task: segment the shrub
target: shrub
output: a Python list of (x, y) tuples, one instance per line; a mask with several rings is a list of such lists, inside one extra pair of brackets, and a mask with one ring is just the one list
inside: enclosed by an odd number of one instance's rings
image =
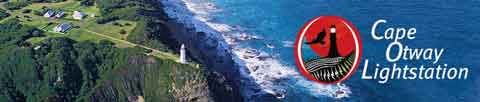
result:
[(10, 14), (5, 11), (6, 10), (0, 9), (0, 21), (2, 19), (10, 16)]
[(32, 10), (30, 9), (25, 9), (21, 12), (24, 13), (31, 13)]
[(106, 17), (103, 17), (96, 20), (97, 23), (100, 24), (105, 24), (112, 21), (118, 20), (119, 18), (115, 16), (110, 16)]
[(34, 15), (43, 16), (44, 13), (42, 12), (44, 11), (34, 10), (33, 13)]
[(117, 26), (121, 25), (117, 22), (113, 22), (113, 25)]
[(127, 33), (126, 30), (122, 29), (120, 32), (120, 34), (126, 34)]
[(17, 10), (27, 6), (31, 4), (31, 2), (27, 1), (19, 1), (15, 2), (8, 2), (4, 4), (4, 7), (9, 10)]

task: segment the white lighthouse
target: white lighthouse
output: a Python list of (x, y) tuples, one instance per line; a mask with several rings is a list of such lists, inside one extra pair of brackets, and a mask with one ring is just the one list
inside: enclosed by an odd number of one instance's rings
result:
[(184, 44), (181, 45), (180, 54), (180, 63), (185, 64), (187, 63), (186, 56), (186, 49), (184, 45)]

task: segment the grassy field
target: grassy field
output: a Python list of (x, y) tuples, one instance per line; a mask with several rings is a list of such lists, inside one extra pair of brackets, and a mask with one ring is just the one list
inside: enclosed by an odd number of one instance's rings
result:
[[(152, 52), (147, 54), (148, 55), (155, 56), (159, 58), (173, 60), (178, 62), (178, 55), (173, 54), (156, 50), (145, 46), (141, 46), (127, 41), (127, 36), (134, 30), (138, 23), (134, 21), (119, 20), (111, 22), (104, 24), (97, 24), (96, 20), (98, 16), (101, 16), (99, 9), (95, 6), (81, 6), (80, 3), (74, 0), (68, 0), (64, 2), (54, 3), (34, 3), (28, 6), (18, 10), (10, 11), (8, 12), (12, 15), (8, 18), (12, 18), (14, 17), (20, 20), (23, 24), (36, 27), (45, 31), (45, 37), (36, 37), (26, 40), (33, 44), (37, 44), (45, 39), (53, 37), (67, 37), (73, 39), (77, 41), (88, 41), (86, 40), (97, 42), (101, 40), (108, 40), (114, 42), (116, 46), (122, 48), (139, 46), (146, 49), (153, 50)], [(61, 18), (49, 18), (34, 14), (34, 11), (42, 11), (43, 8), (46, 8), (58, 11), (64, 11), (65, 15)], [(62, 33), (54, 32), (53, 29), (56, 26), (63, 23), (70, 23), (73, 27), (66, 32)], [(72, 15), (74, 11), (79, 11), (87, 15), (84, 19), (80, 20), (73, 19)], [(32, 10), (28, 13), (23, 12), (26, 10)], [(4, 8), (2, 3), (2, 8)]]
[[(34, 3), (30, 5), (19, 10), (10, 11), (9, 13), (12, 15), (11, 18), (15, 17), (20, 20), (23, 24), (32, 26), (36, 27), (45, 31), (47, 36), (45, 37), (34, 38), (27, 40), (34, 44), (50, 37), (68, 37), (75, 40), (80, 41), (90, 40), (91, 41), (97, 42), (101, 40), (110, 40), (110, 39), (99, 36), (86, 31), (92, 31), (110, 36), (119, 39), (126, 39), (126, 36), (136, 27), (136, 23), (132, 21), (118, 21), (105, 24), (97, 24), (95, 21), (97, 16), (100, 16), (99, 9), (94, 6), (81, 6), (80, 3), (73, 0), (68, 0), (68, 1), (56, 3)], [(64, 17), (60, 18), (47, 18), (42, 16), (36, 15), (33, 13), (35, 10), (42, 11), (42, 8), (47, 8), (55, 10), (60, 10), (65, 12)], [(52, 31), (54, 27), (63, 23), (68, 23), (75, 27), (64, 33), (57, 33)], [(76, 20), (72, 18), (73, 11), (79, 11), (88, 15), (82, 20)], [(112, 41), (119, 47), (134, 47), (134, 46), (117, 41)], [(32, 12), (24, 13), (25, 10), (32, 10)], [(123, 31), (123, 34), (120, 32)]]
[[(91, 21), (88, 23), (86, 23), (85, 29), (89, 29), (89, 30), (107, 35), (118, 39), (126, 40), (129, 33), (135, 28), (136, 24), (136, 22), (130, 21), (120, 20), (118, 20), (114, 22), (110, 22), (106, 24), (98, 24), (93, 21)], [(121, 33), (122, 30), (126, 31), (126, 33), (122, 34)], [(116, 26), (115, 24), (116, 22)]]
[[(59, 67), (50, 71), (46, 71), (36, 72), (35, 68), (41, 68), (48, 69), (49, 66), (44, 66), (32, 67), (32, 72), (41, 74), (31, 76), (43, 78), (43, 77), (49, 75), (44, 73), (65, 69), (79, 72), (71, 69), (78, 68), (85, 63), (92, 65), (95, 60), (95, 70), (99, 73), (90, 74), (82, 72), (80, 77), (87, 76), (98, 76), (98, 79), (90, 78), (81, 78), (92, 81), (93, 85), (86, 88), (82, 86), (78, 95), (74, 94), (77, 99), (85, 98), (87, 100), (98, 94), (106, 96), (106, 99), (115, 98), (122, 100), (129, 98), (133, 95), (140, 97), (145, 97), (145, 101), (170, 101), (181, 98), (176, 96), (185, 94), (198, 95), (202, 95), (199, 100), (208, 98), (208, 85), (201, 66), (193, 62), (186, 64), (180, 64), (178, 55), (173, 53), (165, 52), (166, 50), (159, 47), (153, 47), (147, 44), (143, 45), (134, 43), (131, 43), (136, 40), (126, 40), (131, 32), (130, 36), (143, 34), (144, 28), (148, 29), (145, 25), (145, 21), (138, 21), (118, 20), (104, 24), (97, 24), (96, 20), (101, 17), (99, 9), (94, 6), (83, 7), (75, 0), (68, 0), (68, 1), (56, 3), (35, 3), (17, 10), (9, 10), (7, 11), (11, 16), (0, 21), (3, 22), (9, 20), (18, 19), (22, 25), (26, 25), (35, 27), (44, 31), (43, 37), (33, 37), (26, 40), (34, 45), (28, 48), (35, 47), (44, 40), (57, 37), (66, 37), (78, 41), (89, 41), (98, 42), (102, 40), (108, 40), (114, 43), (117, 47), (124, 48), (135, 48), (133, 49), (106, 48), (103, 51), (99, 45), (93, 53), (84, 51), (82, 46), (80, 49), (72, 49), (79, 57), (70, 60), (74, 62), (65, 67)], [(36, 95), (21, 93), (21, 95), (25, 95), (26, 99), (41, 98), (51, 98), (47, 95), (55, 95), (57, 91), (42, 90), (51, 87), (40, 87), (41, 90), (33, 91)], [(60, 10), (66, 13), (63, 18), (48, 18), (38, 15), (38, 11), (42, 11), (43, 7), (55, 10)], [(57, 58), (37, 58), (39, 63), (49, 63), (46, 65), (56, 65), (55, 62), (62, 65), (70, 59), (64, 59), (61, 56)], [(72, 25), (71, 29), (64, 33), (54, 32), (53, 28), (62, 23), (68, 23)], [(72, 16), (72, 11), (80, 11), (88, 15), (84, 20), (75, 20)], [(48, 51), (50, 55), (55, 55), (72, 54), (63, 50), (55, 51)], [(98, 56), (93, 59), (81, 57), (81, 55), (89, 55)], [(41, 85), (49, 86), (49, 81), (41, 81)], [(66, 73), (65, 76), (70, 75), (77, 78), (77, 74)], [(88, 84), (89, 81), (84, 81), (83, 85)], [(0, 8), (4, 8), (2, 2)], [(126, 15), (136, 16), (137, 15), (125, 14)], [(134, 94), (123, 94), (125, 93), (136, 93)], [(36, 64), (25, 64), (28, 65), (38, 65)], [(33, 85), (36, 83), (32, 83), (28, 85)], [(119, 93), (117, 94), (108, 94), (110, 93)], [(29, 10), (32, 12), (24, 12)], [(14, 69), (16, 67), (8, 67)], [(122, 13), (118, 10), (117, 13)], [(109, 51), (116, 51), (113, 53)], [(71, 78), (70, 76), (64, 78)], [(102, 55), (108, 55), (107, 57)]]

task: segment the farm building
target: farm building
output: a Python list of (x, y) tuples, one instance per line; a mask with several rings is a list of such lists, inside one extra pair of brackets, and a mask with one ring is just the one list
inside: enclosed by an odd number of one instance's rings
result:
[(47, 17), (51, 17), (56, 13), (54, 11), (50, 10), (49, 10), (42, 16), (49, 18)]
[(78, 11), (74, 11), (73, 15), (72, 15), (74, 19), (81, 20), (86, 16), (84, 13)]
[(67, 23), (63, 23), (57, 26), (53, 29), (55, 32), (62, 32), (62, 33), (67, 31), (67, 30), (71, 28), (71, 25)]

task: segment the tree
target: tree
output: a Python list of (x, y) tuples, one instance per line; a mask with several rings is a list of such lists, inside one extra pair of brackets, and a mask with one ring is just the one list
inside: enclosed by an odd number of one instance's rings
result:
[(122, 34), (126, 34), (128, 32), (126, 30), (122, 29), (121, 29), (119, 33)]
[(81, 0), (80, 3), (82, 6), (93, 6), (94, 4), (94, 0)]
[(4, 4), (4, 7), (9, 10), (17, 10), (27, 6), (31, 4), (31, 2), (26, 0), (19, 0), (21, 1), (8, 2)]
[(5, 18), (10, 16), (11, 15), (4, 10), (5, 9), (0, 9), (0, 20), (1, 20)]

